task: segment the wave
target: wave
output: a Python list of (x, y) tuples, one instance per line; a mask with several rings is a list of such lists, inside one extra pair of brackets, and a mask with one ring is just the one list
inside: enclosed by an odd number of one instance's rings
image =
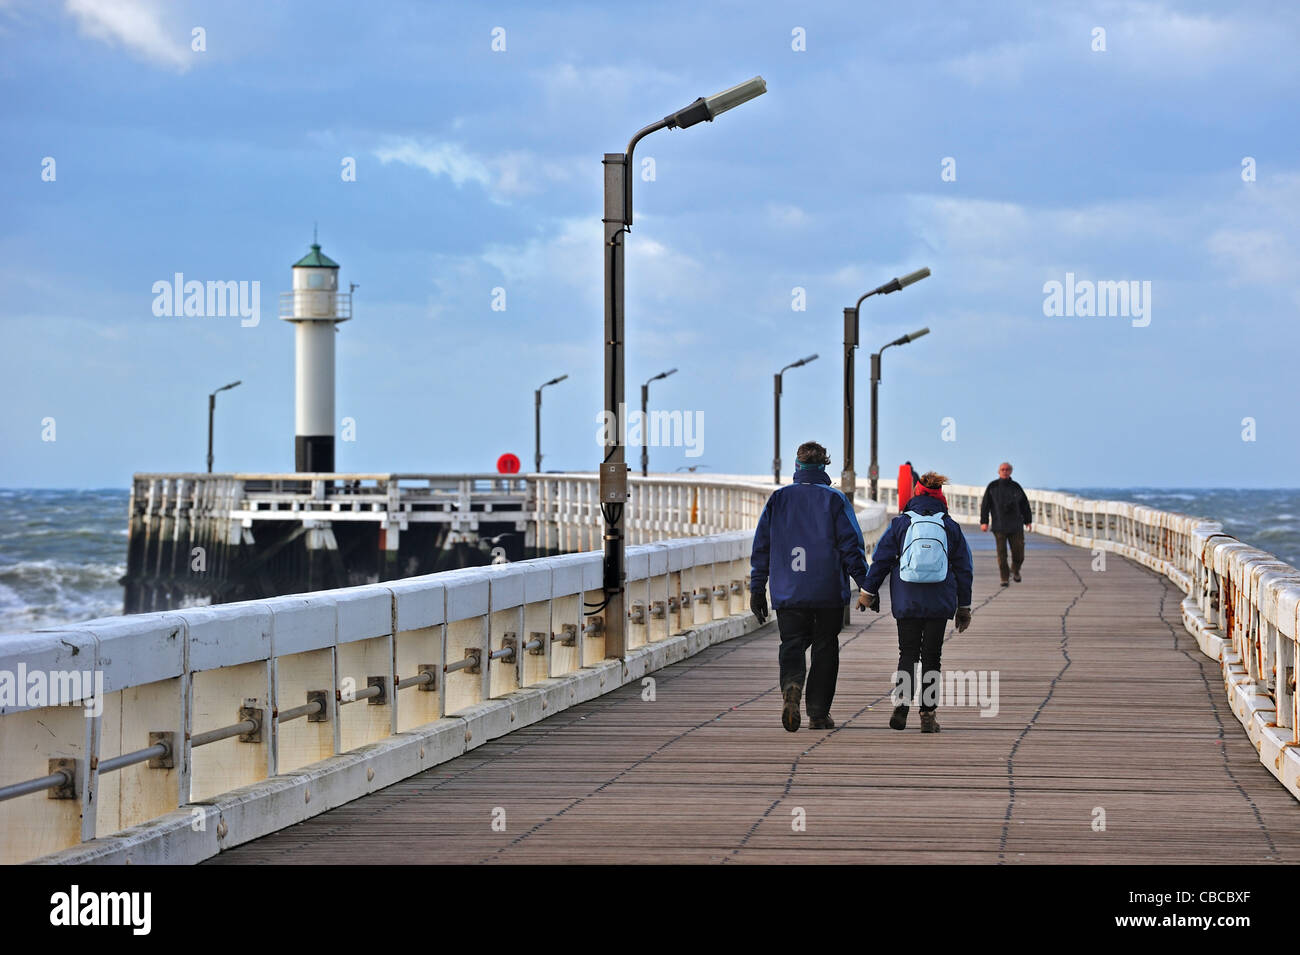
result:
[(52, 560), (33, 560), (0, 566), (0, 630), (8, 631), (37, 629), (65, 625), (98, 617), (120, 615), (122, 611), (122, 589), (119, 581), (127, 569), (122, 563), (75, 563)]

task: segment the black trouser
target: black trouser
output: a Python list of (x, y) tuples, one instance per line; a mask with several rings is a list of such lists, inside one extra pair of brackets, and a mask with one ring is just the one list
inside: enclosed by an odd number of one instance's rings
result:
[(781, 639), (779, 654), (781, 691), (791, 684), (803, 686), (805, 682), (805, 652), (811, 645), (811, 666), (808, 671), (805, 692), (807, 712), (810, 718), (828, 716), (835, 691), (839, 664), (839, 646), (838, 635), (842, 627), (844, 608), (838, 606), (825, 608), (787, 608), (775, 610)]
[[(1022, 565), (1024, 557), (1024, 544), (1025, 540), (1023, 530), (1018, 530), (1014, 532), (1005, 533), (995, 532), (1000, 578), (1002, 582), (1007, 582), (1011, 574), (1018, 573)], [(1009, 545), (1011, 560), (1010, 568), (1008, 567), (1007, 552)]]
[(915, 686), (915, 670), (919, 657), (922, 667), (920, 711), (934, 711), (940, 695), (940, 666), (943, 642), (947, 620), (943, 618), (903, 618), (897, 620), (899, 651), (899, 660), (892, 703), (907, 706), (913, 698)]

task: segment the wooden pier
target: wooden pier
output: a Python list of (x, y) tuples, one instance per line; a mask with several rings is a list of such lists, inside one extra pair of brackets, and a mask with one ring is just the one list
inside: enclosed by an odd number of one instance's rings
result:
[(301, 863), (926, 863), (1300, 863), (1300, 805), (1266, 769), (1227, 704), (1219, 665), (1201, 653), (1179, 617), (1183, 594), (1163, 577), (1114, 554), (1099, 573), (1090, 552), (1031, 534), (1022, 583), (1000, 588), (989, 536), (970, 531), (976, 567), (974, 624), (963, 634), (947, 633), (944, 670), (999, 672), (999, 712), (985, 717), (973, 706), (940, 709), (941, 734), (921, 735), (915, 710), (905, 733), (888, 729), (890, 676), (896, 664), (896, 634), (885, 594), (882, 615), (855, 612), (843, 634), (834, 730), (787, 733), (780, 727), (775, 625), (719, 645), (654, 674), (654, 700), (636, 683), (513, 732), (414, 777), (211, 859), (211, 864)]
[(124, 579), (124, 613), (137, 613), (353, 586), (501, 560), (519, 560), (545, 554), (535, 548), (528, 521), (533, 513), (528, 486), (522, 477), (471, 475), (307, 473), (299, 474), (136, 474), (129, 513), (128, 568)]
[[(124, 613), (133, 614), (356, 586), (456, 569), (601, 548), (597, 475), (591, 474), (500, 475), (470, 474), (136, 474), (130, 502), (127, 573), (124, 577)], [(745, 477), (714, 476), (687, 486), (671, 477), (632, 478), (627, 517), (628, 540), (633, 544), (754, 527), (766, 497)]]

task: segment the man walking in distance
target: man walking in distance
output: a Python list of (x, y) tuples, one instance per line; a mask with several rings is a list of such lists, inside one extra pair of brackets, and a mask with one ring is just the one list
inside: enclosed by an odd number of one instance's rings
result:
[[(759, 520), (752, 545), (751, 609), (761, 624), (768, 618), (767, 589), (769, 582), (780, 634), (779, 667), (783, 705), (782, 726), (792, 733), (801, 727), (800, 702), (807, 675), (806, 707), (811, 729), (830, 729), (836, 726), (829, 713), (836, 686), (839, 660), (839, 635), (850, 596), (849, 577), (863, 587), (867, 572), (863, 537), (850, 500), (833, 486), (825, 468), (831, 462), (824, 447), (814, 441), (799, 445), (793, 483), (773, 490)], [(811, 646), (811, 668), (806, 670), (804, 654)]]
[(895, 707), (888, 725), (897, 730), (905, 730), (910, 701), (916, 693), (915, 671), (918, 658), (921, 664), (920, 701), (921, 732), (939, 733), (936, 711), (941, 689), (940, 668), (946, 621), (952, 617), (957, 632), (962, 632), (970, 625), (973, 576), (971, 552), (960, 526), (947, 515), (941, 488), (948, 478), (931, 471), (921, 475), (906, 511), (894, 519), (878, 542), (857, 608), (880, 611), (879, 589), (887, 575), (890, 581), (891, 611), (897, 622), (899, 653), (893, 696)]
[[(1024, 558), (1024, 533), (1032, 530), (1032, 512), (1025, 492), (1017, 482), (1011, 479), (1012, 465), (1004, 461), (998, 468), (999, 477), (988, 484), (981, 503), (980, 529), (987, 533), (991, 525), (996, 541), (1001, 587), (1009, 586), (1009, 575), (1017, 582), (1021, 581), (1020, 569)], [(1010, 567), (1007, 558), (1008, 545), (1011, 553)]]

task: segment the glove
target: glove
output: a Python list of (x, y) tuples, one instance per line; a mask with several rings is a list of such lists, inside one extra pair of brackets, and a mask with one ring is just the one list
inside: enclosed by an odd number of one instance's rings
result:
[(857, 605), (859, 610), (869, 609), (878, 613), (880, 612), (880, 603), (879, 594), (869, 594), (864, 591), (860, 592)]
[(765, 592), (761, 590), (751, 591), (750, 607), (752, 612), (761, 624), (765, 622), (769, 613), (767, 600)]
[(972, 616), (972, 612), (970, 607), (959, 607), (956, 612), (955, 619), (955, 630), (959, 633), (965, 631), (971, 622)]

